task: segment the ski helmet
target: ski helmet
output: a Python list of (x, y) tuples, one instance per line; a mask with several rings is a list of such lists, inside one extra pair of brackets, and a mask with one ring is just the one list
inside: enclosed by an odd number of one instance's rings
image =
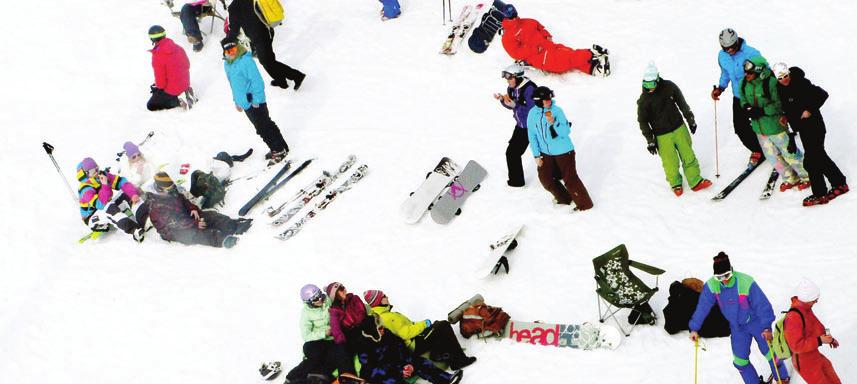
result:
[(310, 305), (314, 302), (320, 299), (324, 298), (324, 294), (318, 286), (311, 284), (307, 284), (300, 289), (300, 296), (302, 301), (308, 305)]
[(156, 43), (162, 39), (166, 37), (165, 29), (159, 25), (154, 25), (149, 28), (148, 33), (150, 40), (154, 43)]
[(220, 43), (223, 50), (225, 51), (233, 47), (238, 45), (238, 42), (236, 38), (228, 36), (223, 39), (222, 39)]
[(502, 12), (506, 18), (513, 19), (518, 17), (517, 12), (515, 7), (511, 4), (507, 4), (504, 8), (503, 6)]
[(546, 100), (551, 100), (554, 96), (554, 92), (546, 86), (540, 86), (533, 92), (533, 100), (539, 102)]
[(768, 63), (764, 57), (758, 55), (744, 61), (743, 66), (745, 73), (753, 73), (760, 74), (768, 67)]
[(772, 70), (777, 79), (782, 79), (788, 76), (789, 76), (790, 73), (788, 65), (782, 62), (780, 62), (773, 65)]
[(523, 77), (525, 69), (522, 65), (516, 63), (506, 67), (501, 73), (501, 77), (505, 79), (509, 79), (510, 77), (514, 77), (519, 78)]
[(719, 37), (719, 41), (722, 48), (725, 49), (734, 45), (737, 43), (739, 38), (736, 32), (731, 28), (726, 28), (721, 31)]

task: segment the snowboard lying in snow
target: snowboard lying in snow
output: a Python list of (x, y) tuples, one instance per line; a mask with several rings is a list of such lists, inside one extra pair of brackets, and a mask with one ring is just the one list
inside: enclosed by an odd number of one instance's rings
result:
[(480, 188), (480, 183), (487, 177), (487, 171), (479, 164), (471, 159), (467, 164), (460, 174), (454, 178), (452, 182), (446, 190), (433, 205), (430, 209), (432, 219), (439, 224), (447, 224), (457, 215), (461, 213), (461, 207), (470, 195)]
[(590, 323), (576, 324), (553, 324), (537, 322), (524, 322), (509, 320), (504, 333), (504, 337), (517, 342), (526, 343), (537, 345), (588, 350), (597, 349), (616, 349), (621, 344), (623, 337), (620, 331), (612, 326), (604, 324), (595, 325)]
[(422, 184), (415, 190), (411, 192), (410, 196), (400, 207), (400, 211), (405, 218), (405, 223), (412, 224), (418, 222), (431, 205), (450, 183), (460, 170), (460, 168), (454, 161), (447, 157), (443, 157), (435, 167), (433, 171), (428, 174)]

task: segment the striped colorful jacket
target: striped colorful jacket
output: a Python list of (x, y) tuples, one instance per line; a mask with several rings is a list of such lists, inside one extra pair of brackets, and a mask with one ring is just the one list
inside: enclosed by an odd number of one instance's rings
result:
[(88, 177), (87, 172), (82, 169), (82, 164), (78, 164), (77, 171), (77, 179), (81, 182), (78, 188), (80, 213), (85, 224), (91, 215), (97, 211), (103, 209), (113, 198), (113, 190), (120, 190), (130, 197), (138, 195), (137, 188), (131, 183), (124, 178), (111, 173), (106, 173), (109, 187), (104, 189), (98, 178), (92, 178)]
[(723, 285), (720, 281), (713, 277), (707, 281), (700, 296), (696, 309), (689, 323), (689, 330), (698, 331), (713, 305), (717, 304), (732, 329), (749, 329), (752, 333), (760, 332), (765, 329), (770, 329), (772, 322), (776, 319), (771, 305), (765, 294), (751, 276), (738, 272), (733, 272), (733, 277), (728, 285)]

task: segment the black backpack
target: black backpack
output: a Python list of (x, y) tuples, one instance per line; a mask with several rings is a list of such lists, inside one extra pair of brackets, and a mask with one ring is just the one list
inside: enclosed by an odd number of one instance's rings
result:
[(195, 197), (201, 197), (200, 208), (205, 209), (212, 208), (218, 205), (223, 206), (226, 190), (222, 182), (211, 173), (205, 173), (196, 169), (191, 176), (191, 182), (190, 193)]

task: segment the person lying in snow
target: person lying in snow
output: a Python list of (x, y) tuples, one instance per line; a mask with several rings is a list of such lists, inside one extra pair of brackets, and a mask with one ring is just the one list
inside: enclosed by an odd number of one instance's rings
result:
[[(77, 166), (77, 178), (80, 183), (78, 188), (79, 196), (80, 213), (83, 221), (93, 232), (106, 232), (112, 224), (133, 237), (135, 241), (140, 242), (144, 241), (144, 231), (136, 219), (140, 206), (140, 197), (137, 187), (124, 178), (111, 173), (107, 170), (101, 171), (95, 161), (87, 156)], [(114, 194), (114, 190), (122, 192)]]

